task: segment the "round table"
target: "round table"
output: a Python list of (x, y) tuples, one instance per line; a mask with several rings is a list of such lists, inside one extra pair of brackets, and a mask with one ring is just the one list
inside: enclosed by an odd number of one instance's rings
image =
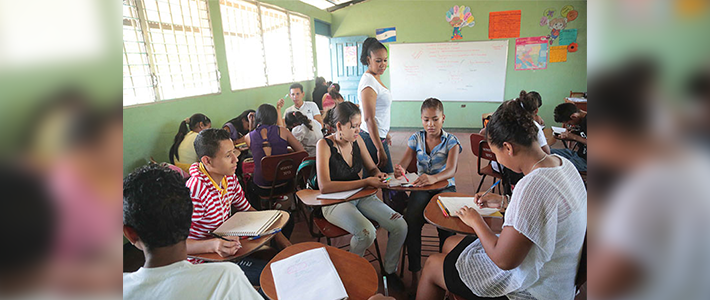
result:
[[(474, 229), (464, 223), (457, 217), (447, 217), (443, 215), (443, 213), (437, 203), (438, 197), (472, 197), (472, 195), (461, 193), (448, 192), (450, 193), (441, 193), (434, 196), (424, 210), (424, 216), (427, 221), (438, 228), (453, 232), (469, 235), (475, 235)], [(502, 230), (503, 221), (502, 214), (497, 212), (489, 216), (483, 216), (484, 220), (495, 233), (500, 233)]]
[[(304, 242), (287, 247), (279, 253), (267, 264), (260, 277), (260, 284), (264, 292), (269, 298), (274, 300), (278, 299), (271, 269), (272, 263), (302, 252), (316, 248), (325, 247), (338, 273), (348, 295), (348, 299), (353, 300), (367, 299), (376, 293), (378, 288), (378, 276), (373, 266), (365, 259), (352, 253), (333, 247), (314, 242)], [(302, 284), (309, 284), (305, 282)]]
[[(276, 234), (271, 234), (255, 240), (249, 241), (245, 239), (240, 241), (242, 246), (235, 255), (227, 257), (223, 257), (216, 253), (207, 253), (188, 255), (190, 257), (196, 258), (201, 260), (213, 262), (230, 261), (238, 260), (249, 255), (259, 249), (277, 235), (282, 233), (280, 232)], [(281, 211), (281, 217), (265, 231), (269, 231), (278, 228), (283, 228), (290, 218), (290, 214), (285, 211)]]

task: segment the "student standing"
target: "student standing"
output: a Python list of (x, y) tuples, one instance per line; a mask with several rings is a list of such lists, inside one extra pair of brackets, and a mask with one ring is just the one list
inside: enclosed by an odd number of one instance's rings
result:
[[(317, 145), (317, 158), (316, 162), (318, 185), (322, 193), (329, 193), (349, 190), (370, 186), (378, 188), (386, 187), (385, 179), (387, 174), (380, 172), (368, 154), (361, 151), (365, 147), (365, 143), (358, 134), (361, 121), (359, 108), (351, 102), (344, 102), (333, 109), (332, 127), (336, 128), (336, 133), (319, 141)], [(393, 210), (374, 195), (367, 197), (322, 208), (323, 215), (328, 221), (352, 234), (350, 245), (350, 252), (363, 256), (366, 250), (374, 241), (376, 237), (376, 230), (370, 219), (375, 221), (389, 232), (389, 236), (384, 261), (384, 274), (392, 285), (404, 287), (396, 273), (399, 255), (407, 233), (407, 225), (401, 215)], [(360, 174), (364, 170), (369, 171), (372, 176), (362, 180)]]
[[(408, 225), (408, 232), (406, 242), (409, 261), (409, 269), (412, 273), (412, 286), (417, 286), (418, 280), (421, 275), (421, 235), (422, 227), (426, 222), (423, 216), (424, 209), (435, 194), (446, 192), (456, 192), (454, 176), (457, 169), (459, 153), (463, 150), (456, 136), (446, 132), (442, 129), (445, 118), (443, 104), (437, 98), (428, 98), (421, 104), (421, 118), (424, 129), (413, 134), (408, 141), (408, 147), (400, 163), (395, 166), (395, 177), (399, 178), (407, 172), (403, 166), (408, 166), (413, 159), (417, 161), (417, 171), (419, 178), (411, 184), (418, 186), (429, 185), (444, 180), (449, 181), (447, 186), (444, 190), (428, 191), (416, 191), (411, 193), (407, 202), (405, 218)], [(443, 245), (445, 239), (454, 234), (438, 228), (438, 232), (440, 245)]]
[(124, 179), (123, 188), (123, 232), (127, 239), (145, 254), (146, 260), (144, 266), (134, 273), (123, 273), (123, 299), (262, 299), (249, 282), (241, 269), (236, 265), (228, 262), (193, 265), (187, 261), (187, 252), (186, 239), (190, 231), (193, 208), (189, 189), (183, 184), (183, 179), (178, 173), (159, 165), (150, 165), (139, 168)]
[(196, 154), (194, 146), (194, 141), (198, 133), (205, 129), (211, 128), (211, 121), (205, 114), (197, 113), (186, 119), (181, 122), (179, 128), (178, 133), (175, 135), (174, 142), (169, 151), (169, 158), (171, 163), (179, 167), (188, 173), (191, 164), (198, 161), (199, 159)]
[(388, 66), (388, 52), (384, 45), (374, 38), (369, 37), (363, 42), (363, 48), (360, 60), (363, 65), (367, 66), (367, 70), (362, 76), (358, 86), (358, 96), (363, 112), (362, 116), (364, 121), (361, 126), (361, 130), (360, 135), (363, 139), (367, 147), (368, 152), (381, 171), (387, 173), (393, 173), (393, 167), (389, 147), (391, 140), (389, 133), (390, 127), (392, 96), (390, 91), (382, 82), (380, 78)]
[[(472, 227), (478, 238), (454, 236), (447, 239), (442, 254), (434, 254), (427, 259), (417, 293), (417, 299), (438, 299), (443, 297), (446, 290), (470, 300), (488, 297), (499, 299), (574, 299), (574, 281), (586, 230), (586, 190), (579, 174), (570, 161), (556, 155), (549, 155), (542, 151), (535, 138), (537, 129), (530, 117), (524, 118), (523, 108), (515, 101), (506, 101), (493, 114), (486, 132), (491, 149), (500, 163), (514, 171), (526, 174), (516, 185), (506, 211), (502, 232), (497, 236), (474, 209), (466, 207), (457, 212), (463, 222)], [(477, 198), (479, 204), (490, 205)]]

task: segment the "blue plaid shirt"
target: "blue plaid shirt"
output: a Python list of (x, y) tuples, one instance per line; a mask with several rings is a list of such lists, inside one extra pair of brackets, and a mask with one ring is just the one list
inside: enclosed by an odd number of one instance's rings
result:
[[(459, 145), (459, 154), (462, 150), (461, 144), (455, 135), (447, 133), (442, 128), (441, 143), (434, 147), (430, 154), (427, 154), (426, 143), (426, 134), (425, 130), (421, 130), (413, 134), (408, 140), (408, 147), (416, 152), (418, 174), (422, 174), (435, 175), (441, 172), (445, 169), (448, 157), (448, 151), (456, 145)], [(449, 183), (447, 187), (454, 186), (455, 182), (453, 177), (447, 180)]]

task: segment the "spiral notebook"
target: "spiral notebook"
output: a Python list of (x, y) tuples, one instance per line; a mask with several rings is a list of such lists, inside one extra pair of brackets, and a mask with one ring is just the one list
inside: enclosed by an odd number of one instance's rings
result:
[(457, 212), (459, 210), (465, 206), (475, 209), (481, 216), (487, 216), (499, 211), (499, 209), (495, 208), (479, 208), (475, 201), (475, 197), (438, 197), (444, 207), (448, 210), (452, 217), (458, 217)]
[(226, 236), (255, 236), (260, 235), (270, 228), (281, 216), (281, 211), (277, 210), (268, 210), (264, 211), (245, 211), (236, 213), (214, 231), (215, 234)]

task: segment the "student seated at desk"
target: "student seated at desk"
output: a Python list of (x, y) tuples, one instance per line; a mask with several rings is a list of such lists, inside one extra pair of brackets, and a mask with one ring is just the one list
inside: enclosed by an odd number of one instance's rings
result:
[(245, 135), (255, 128), (255, 123), (254, 118), (255, 114), (255, 110), (249, 109), (243, 112), (238, 116), (228, 121), (224, 124), (222, 128), (230, 133), (230, 137), (233, 141), (235, 145), (243, 143), (245, 139)]
[[(367, 151), (365, 144), (359, 134), (361, 119), (361, 114), (359, 108), (351, 102), (345, 102), (333, 108), (333, 117), (331, 125), (336, 129), (336, 133), (319, 141), (317, 145), (317, 156), (316, 164), (318, 184), (322, 193), (330, 193), (372, 186), (378, 188), (387, 187), (385, 181), (387, 174), (380, 172)], [(363, 256), (366, 249), (372, 245), (376, 236), (376, 230), (369, 218), (373, 220), (389, 232), (387, 247), (384, 257), (384, 274), (388, 279), (389, 283), (396, 288), (404, 286), (396, 273), (399, 254), (407, 233), (407, 225), (402, 216), (378, 199), (374, 194), (367, 197), (352, 201), (328, 206), (322, 208), (323, 216), (331, 223), (351, 233), (350, 252)], [(365, 179), (361, 179), (361, 173), (363, 169), (374, 175)]]
[[(413, 134), (408, 141), (408, 147), (400, 163), (395, 166), (395, 177), (400, 178), (406, 173), (404, 166), (408, 166), (413, 158), (417, 161), (417, 171), (419, 178), (412, 183), (416, 185), (429, 185), (444, 180), (448, 180), (448, 185), (444, 190), (430, 191), (419, 191), (411, 192), (407, 204), (405, 219), (408, 225), (408, 232), (406, 241), (409, 260), (409, 269), (412, 273), (412, 286), (416, 286), (421, 272), (421, 235), (422, 227), (426, 222), (422, 213), (433, 195), (444, 192), (456, 192), (454, 176), (456, 172), (459, 154), (462, 150), (460, 143), (455, 135), (445, 132), (442, 127), (445, 119), (442, 102), (435, 98), (427, 98), (421, 106), (421, 118), (424, 129)], [(445, 239), (454, 233), (438, 229), (439, 241), (442, 246)]]
[(579, 147), (576, 152), (571, 149), (553, 149), (552, 153), (562, 156), (570, 160), (580, 172), (587, 171), (587, 112), (580, 110), (577, 106), (572, 103), (562, 103), (557, 106), (554, 111), (554, 116), (555, 122), (562, 123), (567, 130), (559, 135), (560, 139), (573, 141), (577, 142)]
[(324, 113), (333, 108), (337, 104), (344, 102), (343, 96), (339, 92), (341, 87), (336, 83), (332, 83), (328, 88), (328, 93), (324, 94), (322, 99), (323, 109)]
[(169, 159), (171, 163), (179, 167), (185, 171), (189, 172), (190, 165), (200, 160), (199, 159), (196, 154), (194, 146), (194, 141), (198, 133), (205, 129), (211, 128), (211, 120), (204, 114), (197, 113), (186, 119), (181, 122), (179, 128), (178, 132), (174, 138), (174, 142), (169, 151)]
[(499, 299), (573, 299), (575, 294), (574, 281), (585, 235), (587, 218), (587, 193), (581, 177), (570, 161), (559, 156), (544, 153), (535, 139), (536, 127), (531, 118), (520, 118), (524, 112), (517, 101), (506, 101), (494, 113), (487, 127), (487, 136), (491, 149), (500, 163), (514, 171), (526, 174), (516, 185), (505, 215), (501, 235), (497, 236), (474, 209), (465, 207), (457, 212), (463, 222), (474, 230), (478, 238), (458, 236), (449, 237), (445, 243), (443, 253), (430, 256), (426, 262), (418, 288), (417, 299), (442, 299), (446, 290), (468, 299), (480, 299), (484, 297)]
[[(186, 182), (194, 208), (192, 215), (192, 222), (187, 242), (187, 254), (216, 253), (223, 257), (233, 256), (242, 247), (237, 237), (225, 237), (228, 241), (211, 236), (210, 233), (231, 217), (232, 207), (235, 212), (240, 211), (255, 210), (248, 202), (235, 174), (238, 152), (230, 138), (227, 131), (220, 129), (205, 129), (195, 138), (195, 148), (200, 160), (190, 166), (190, 179)], [(239, 263), (253, 285), (259, 285), (259, 276), (267, 262), (246, 258)], [(204, 261), (189, 257), (190, 262), (198, 264)]]
[[(274, 108), (271, 104), (263, 104), (257, 108), (255, 120), (257, 127), (247, 135), (245, 140), (251, 151), (254, 162), (254, 166), (253, 181), (256, 185), (249, 185), (259, 193), (269, 193), (266, 189), (260, 187), (269, 187), (273, 184), (265, 179), (262, 173), (261, 160), (265, 157), (275, 155), (288, 154), (288, 145), (296, 152), (305, 150), (301, 144), (287, 128), (276, 125), (280, 118), (279, 109)], [(291, 232), (284, 232), (288, 237)]]
[(145, 264), (135, 273), (123, 273), (123, 299), (262, 299), (246, 278), (245, 274), (237, 265), (230, 263), (216, 263), (193, 265), (187, 261), (187, 252), (186, 239), (190, 231), (193, 208), (189, 189), (185, 187), (182, 177), (177, 173), (165, 167), (153, 164), (139, 168), (124, 179), (123, 188), (123, 231), (127, 239), (145, 254)]
[[(284, 115), (294, 111), (298, 111), (300, 112), (311, 120), (315, 120), (322, 125), (323, 123), (319, 107), (315, 102), (307, 102), (303, 101), (304, 94), (303, 90), (303, 86), (299, 83), (295, 83), (290, 86), (289, 94), (294, 104), (285, 110)], [(282, 97), (277, 103), (277, 107), (280, 113), (281, 109), (284, 105), (284, 100)], [(278, 121), (280, 126), (284, 126), (283, 119), (280, 118)]]
[(316, 153), (316, 145), (319, 140), (323, 138), (322, 129), (320, 123), (310, 120), (305, 116), (299, 112), (295, 111), (287, 114), (285, 120), (287, 127), (298, 141), (302, 144), (304, 148), (310, 157), (315, 157)]

